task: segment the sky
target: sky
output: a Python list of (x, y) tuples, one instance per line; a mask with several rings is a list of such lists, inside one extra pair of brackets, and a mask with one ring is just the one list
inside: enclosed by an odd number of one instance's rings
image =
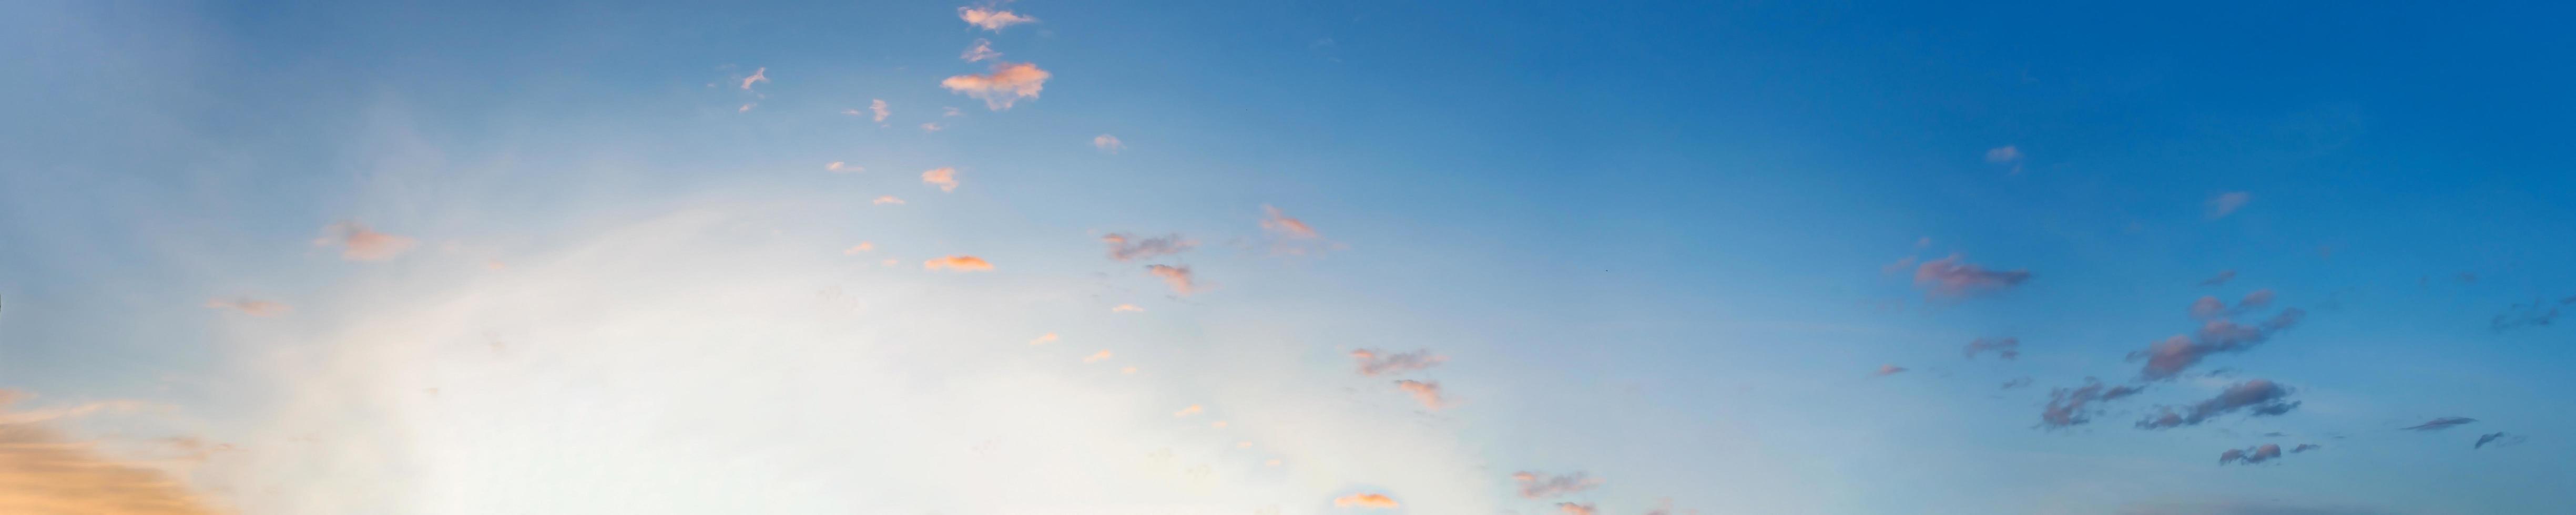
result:
[(2554, 24), (2568, 7), (2512, 4), (1339, 1), (1257, 2), (118, 2), (35, 0), (1, 4), (0, 229), (0, 512), (108, 514), (635, 514), (1429, 515), (1930, 514), (2313, 515), (2548, 513), (2576, 504), (2576, 375), (2576, 265), (2576, 159), (2557, 149), (2576, 132), (2576, 38)]

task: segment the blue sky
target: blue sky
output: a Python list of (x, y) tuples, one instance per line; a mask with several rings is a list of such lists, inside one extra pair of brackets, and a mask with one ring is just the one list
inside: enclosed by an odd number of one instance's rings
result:
[[(1519, 513), (2540, 514), (2570, 504), (2569, 327), (2544, 323), (2576, 294), (2576, 163), (2553, 148), (2574, 133), (2563, 8), (2513, 5), (2231, 4), (1531, 3), (1527, 2), (1057, 3), (449, 3), (435, 5), (37, 2), (0, 7), (0, 108), (0, 381), (1, 461), (102, 465), (0, 479), (0, 509), (160, 498), (156, 513)], [(2043, 423), (2090, 379), (2141, 394), (2083, 401), (2084, 424)], [(1185, 242), (1179, 251), (1115, 258), (1108, 236)], [(2152, 378), (2146, 355), (2176, 336), (2180, 373)], [(1368, 372), (1355, 350), (1437, 362)], [(2018, 358), (1962, 355), (1970, 341), (2005, 338)], [(2197, 406), (2198, 423), (2148, 430), (2137, 423)], [(2322, 448), (2221, 463), (2225, 450)], [(976, 27), (967, 10), (1036, 20)], [(2257, 305), (2195, 318), (2194, 302), (2240, 303)], [(2231, 399), (2229, 389), (2267, 382), (2280, 393)], [(2291, 311), (2297, 323), (2227, 336)], [(1529, 491), (1514, 473), (1570, 486)], [(2475, 422), (2403, 431), (2444, 416)], [(1185, 284), (1150, 270), (1186, 266)]]

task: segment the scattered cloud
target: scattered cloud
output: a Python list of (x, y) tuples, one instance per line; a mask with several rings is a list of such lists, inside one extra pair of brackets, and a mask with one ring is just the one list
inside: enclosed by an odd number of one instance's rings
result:
[(2266, 307), (2275, 298), (2275, 293), (2269, 289), (2260, 289), (2248, 294), (2232, 307), (2214, 296), (2204, 296), (2194, 302), (2190, 308), (2190, 315), (2197, 320), (2208, 320), (2231, 317)]
[(1128, 312), (1143, 312), (1145, 309), (1132, 304), (1121, 304), (1112, 308), (1113, 312), (1123, 313)]
[[(184, 480), (150, 463), (125, 461), (102, 453), (97, 443), (63, 436), (44, 422), (84, 416), (103, 411), (127, 411), (140, 408), (143, 403), (128, 401), (108, 401), (68, 407), (27, 410), (11, 409), (15, 403), (34, 396), (20, 390), (0, 389), (0, 513), (68, 513), (130, 515), (210, 515), (219, 512), (185, 486)], [(208, 446), (192, 436), (164, 440), (187, 455), (185, 459), (200, 460), (211, 451), (231, 448), (227, 445)]]
[(738, 107), (737, 112), (739, 113), (743, 113), (747, 112), (755, 107), (758, 103), (754, 102), (752, 103), (745, 103)]
[(977, 38), (970, 47), (961, 54), (961, 59), (970, 62), (974, 62), (1000, 58), (1002, 54), (992, 49), (990, 40)]
[(2524, 327), (2541, 327), (2550, 326), (2566, 306), (2576, 305), (2576, 296), (2569, 296), (2553, 302), (2541, 301), (2514, 304), (2491, 320), (2491, 329), (2497, 332)]
[(944, 126), (935, 122), (926, 122), (919, 125), (919, 127), (926, 132), (937, 132), (944, 129)]
[(2299, 401), (2283, 401), (2291, 393), (2291, 389), (2265, 379), (2254, 379), (2230, 386), (2214, 397), (2191, 406), (2185, 412), (2176, 412), (2169, 408), (2136, 424), (2141, 429), (2163, 429), (2198, 424), (2219, 416), (2250, 407), (2252, 416), (2266, 416), (2283, 414), (2299, 406)]
[(418, 243), (415, 239), (373, 231), (365, 225), (354, 222), (343, 222), (326, 226), (323, 230), (325, 235), (313, 241), (314, 246), (340, 245), (343, 249), (341, 255), (346, 261), (380, 261), (392, 258), (414, 248)]
[(1260, 223), (1261, 227), (1267, 231), (1290, 238), (1303, 239), (1312, 239), (1320, 237), (1319, 233), (1310, 226), (1298, 219), (1284, 215), (1282, 211), (1273, 206), (1264, 205), (1265, 217)]
[(826, 167), (827, 171), (843, 173), (856, 173), (864, 171), (864, 168), (858, 166), (848, 165), (844, 162), (838, 161), (829, 163)]
[(1357, 371), (1364, 376), (1376, 376), (1384, 374), (1396, 374), (1409, 371), (1427, 369), (1445, 362), (1446, 357), (1430, 354), (1427, 350), (1417, 350), (1412, 352), (1385, 354), (1381, 351), (1366, 349), (1358, 349), (1349, 353), (1357, 362)]
[(891, 195), (884, 195), (872, 200), (871, 204), (882, 205), (890, 204), (899, 205), (906, 204), (906, 201)]
[(1884, 364), (1870, 375), (1876, 377), (1887, 376), (1908, 371), (1909, 369), (1890, 364)]
[(2241, 191), (2221, 193), (2212, 197), (2205, 202), (2205, 215), (2208, 220), (2215, 220), (2227, 216), (2251, 201), (2250, 193)]
[(1991, 350), (1996, 352), (1997, 357), (2006, 360), (2014, 360), (2019, 356), (2017, 338), (2006, 337), (1994, 339), (1981, 338), (1973, 341), (1966, 345), (1963, 352), (1967, 358), (1973, 359), (1982, 352)]
[(1395, 382), (1398, 388), (1410, 394), (1427, 409), (1438, 410), (1445, 406), (1440, 385), (1436, 382), (1431, 382), (1408, 380), (1400, 380)]
[(841, 252), (845, 255), (856, 255), (872, 251), (875, 248), (872, 242), (867, 242), (863, 241), (858, 244), (848, 248)]
[(1203, 406), (1194, 404), (1177, 411), (1173, 415), (1174, 418), (1182, 418), (1203, 413)]
[(2246, 464), (2258, 464), (2269, 460), (2276, 459), (2282, 456), (2282, 449), (2276, 444), (2264, 444), (2246, 449), (2230, 449), (2222, 453), (2220, 464), (2225, 465), (2231, 462)]
[(2508, 446), (2520, 444), (2527, 440), (2525, 437), (2504, 432), (2496, 432), (2482, 435), (2473, 445), (2473, 450), (2482, 448), (2492, 443), (2499, 446)]
[(1902, 273), (1916, 265), (1918, 258), (1914, 256), (1907, 256), (1882, 267), (1881, 271), (1883, 275), (1893, 276)]
[(881, 99), (872, 99), (869, 109), (873, 117), (872, 121), (880, 123), (884, 122), (890, 115), (890, 110), (888, 104)]
[(941, 86), (954, 92), (985, 101), (989, 109), (998, 111), (1010, 108), (1019, 100), (1037, 98), (1042, 91), (1044, 82), (1050, 78), (1051, 74), (1030, 63), (1017, 63), (997, 62), (988, 74), (971, 74), (952, 76), (942, 81)]
[(2289, 451), (2293, 454), (2322, 449), (2322, 445), (2312, 444), (2299, 444)]
[[(2150, 345), (2148, 349), (2129, 354), (2129, 360), (2146, 360), (2140, 376), (2151, 381), (2172, 378), (2212, 354), (2242, 352), (2262, 343), (2278, 332), (2295, 326), (2303, 319), (2305, 311), (2295, 308), (2286, 309), (2270, 318), (2251, 326), (2239, 324), (2223, 318), (2243, 312), (2248, 304), (2258, 307), (2269, 302), (2272, 296), (2268, 289), (2248, 295), (2238, 308), (2212, 307), (2218, 301), (2207, 296), (2194, 303), (2192, 313), (2197, 318), (2219, 318), (2206, 320), (2198, 331), (2190, 335), (2176, 335)], [(2202, 316), (2214, 310), (2213, 316)]]
[(2010, 390), (2025, 387), (2033, 383), (2033, 378), (2029, 377), (2022, 377), (2006, 381), (2001, 384), (2000, 389)]
[(2026, 157), (2016, 146), (2008, 145), (1988, 150), (1984, 156), (1988, 163), (2011, 166), (2011, 173), (2017, 174), (2023, 172), (2023, 164)]
[(1190, 268), (1186, 266), (1171, 266), (1155, 264), (1146, 266), (1148, 273), (1164, 280), (1173, 290), (1176, 294), (1185, 296), (1201, 291)]
[(1092, 141), (1093, 146), (1103, 152), (1114, 154), (1120, 152), (1125, 148), (1122, 141), (1113, 135), (1106, 134), (1102, 134), (1095, 137)]
[(763, 83), (770, 82), (770, 79), (765, 76), (765, 67), (761, 67), (753, 74), (743, 79), (740, 84), (740, 89), (747, 90), (751, 90), (754, 83)]
[(233, 310), (247, 315), (264, 317), (287, 314), (293, 311), (292, 307), (282, 303), (246, 298), (224, 299), (210, 299), (205, 304), (207, 308)]
[(2476, 422), (2476, 419), (2464, 417), (2440, 417), (2419, 425), (2401, 428), (2403, 430), (2426, 431), (2435, 431)]
[(1965, 263), (1960, 256), (1955, 254), (1942, 259), (1925, 262), (1916, 269), (1914, 280), (1917, 287), (1923, 289), (1928, 297), (1939, 298), (1961, 298), (1997, 292), (2013, 287), (2027, 280), (2031, 275), (2023, 270), (2001, 271), (1988, 270), (1977, 265)]
[(1376, 493), (1365, 493), (1363, 494), (1355, 494), (1337, 498), (1332, 502), (1336, 507), (1353, 508), (1397, 508), (1400, 504), (1387, 495)]
[(943, 167), (925, 171), (920, 175), (923, 183), (936, 186), (943, 192), (952, 192), (959, 186), (954, 177), (955, 171), (953, 167)]
[(1050, 332), (1033, 339), (1028, 343), (1031, 345), (1041, 345), (1057, 341), (1059, 338), (1057, 333)]
[(958, 12), (961, 19), (969, 24), (989, 31), (998, 32), (1005, 27), (1013, 25), (1038, 22), (1036, 18), (1020, 15), (1011, 11), (994, 9), (990, 7), (959, 7)]
[(1543, 473), (1522, 471), (1514, 473), (1511, 477), (1515, 482), (1520, 496), (1529, 499), (1546, 499), (1581, 492), (1598, 486), (1604, 482), (1597, 478), (1592, 478), (1581, 472), (1564, 475), (1547, 475)]
[(1114, 354), (1109, 350), (1104, 349), (1097, 352), (1082, 359), (1082, 363), (1094, 363), (1112, 358)]
[(924, 261), (924, 270), (935, 270), (946, 269), (956, 271), (990, 271), (993, 267), (985, 260), (976, 256), (954, 255)]
[(1100, 238), (1109, 245), (1109, 258), (1119, 261), (1129, 261), (1183, 253), (1193, 248), (1198, 244), (1175, 233), (1159, 237), (1143, 238), (1124, 233), (1111, 233)]
[(945, 117), (960, 117), (965, 115), (962, 111), (954, 107), (943, 107), (942, 116)]
[(2102, 384), (2097, 379), (2087, 378), (2085, 385), (2074, 388), (2053, 388), (2050, 393), (2051, 400), (2045, 405), (2039, 427), (2050, 429), (2064, 428), (2087, 423), (2096, 411), (2089, 408), (2092, 403), (2112, 401), (2142, 392), (2145, 387), (2124, 385), (2115, 387)]
[(1598, 515), (1598, 509), (1592, 504), (1585, 503), (1581, 504), (1569, 502), (1561, 502), (1556, 505), (1563, 515)]
[(2237, 275), (2237, 271), (2231, 270), (2223, 270), (2216, 274), (2199, 282), (2199, 286), (2217, 286), (2222, 285), (2231, 280)]

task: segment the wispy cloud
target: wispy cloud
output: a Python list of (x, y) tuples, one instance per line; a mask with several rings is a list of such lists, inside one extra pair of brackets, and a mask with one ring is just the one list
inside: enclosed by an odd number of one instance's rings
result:
[(985, 101), (989, 109), (997, 111), (1010, 108), (1019, 100), (1037, 98), (1051, 74), (1030, 63), (1017, 63), (997, 62), (988, 74), (972, 74), (952, 76), (940, 82), (943, 87), (957, 93)]
[(1373, 493), (1362, 493), (1349, 495), (1334, 499), (1333, 503), (1336, 507), (1351, 508), (1368, 508), (1379, 509), (1399, 507), (1399, 503), (1385, 494)]
[(1546, 499), (1575, 493), (1591, 489), (1603, 483), (1601, 479), (1588, 477), (1585, 473), (1579, 472), (1563, 475), (1550, 475), (1536, 472), (1523, 471), (1514, 473), (1511, 477), (1516, 483), (1519, 495), (1529, 499)]
[(1092, 144), (1099, 150), (1106, 153), (1114, 154), (1122, 151), (1125, 147), (1122, 141), (1118, 138), (1112, 135), (1106, 134), (1102, 134), (1097, 136), (1092, 140)]
[(313, 241), (314, 246), (340, 245), (343, 249), (341, 254), (344, 259), (354, 261), (381, 261), (397, 256), (415, 247), (417, 243), (416, 239), (373, 231), (365, 225), (355, 222), (343, 222), (326, 226), (323, 231), (325, 235)]
[(2091, 403), (2115, 400), (2142, 392), (2144, 387), (2130, 386), (2107, 386), (2092, 378), (2087, 378), (2084, 385), (2074, 388), (2053, 388), (2050, 393), (2050, 400), (2044, 407), (2039, 427), (2047, 429), (2065, 428), (2087, 423), (2096, 410), (2090, 408)]
[(936, 122), (924, 122), (918, 126), (925, 132), (937, 132), (944, 129), (944, 126)]
[(888, 104), (881, 99), (872, 99), (869, 109), (873, 117), (872, 121), (880, 123), (884, 122), (890, 115), (890, 110)]
[(1112, 351), (1104, 349), (1097, 352), (1082, 359), (1082, 363), (1094, 363), (1112, 358), (1114, 355)]
[(2491, 443), (2500, 446), (2508, 446), (2520, 444), (2527, 440), (2525, 437), (2504, 432), (2496, 432), (2482, 435), (2473, 445), (2473, 449), (2479, 449)]
[(761, 67), (753, 74), (743, 79), (740, 84), (740, 89), (747, 90), (751, 90), (754, 83), (763, 83), (770, 82), (770, 79), (765, 76), (765, 67)]
[(875, 248), (872, 242), (867, 242), (863, 241), (858, 244), (843, 250), (843, 255), (856, 255), (872, 251)]
[(2498, 332), (2525, 327), (2543, 327), (2552, 325), (2565, 307), (2576, 304), (2576, 295), (2553, 301), (2536, 301), (2514, 304), (2491, 319), (2491, 329)]
[(1908, 371), (1909, 369), (1891, 364), (1884, 364), (1869, 375), (1876, 377), (1880, 377), (1887, 376)]
[(2033, 383), (2033, 378), (2029, 377), (2020, 377), (2005, 382), (2001, 384), (1999, 389), (2011, 390), (2025, 387)]
[(979, 38), (974, 41), (972, 45), (960, 55), (961, 59), (970, 62), (974, 62), (999, 58), (1002, 54), (992, 49), (990, 40)]
[(1119, 313), (1144, 312), (1146, 310), (1133, 304), (1119, 304), (1111, 309), (1112, 312)]
[(1445, 362), (1445, 357), (1431, 354), (1426, 350), (1390, 354), (1370, 349), (1357, 349), (1349, 353), (1357, 363), (1357, 371), (1364, 376), (1376, 376), (1384, 374), (1397, 374), (1409, 371), (1427, 369)]
[(891, 195), (884, 195), (872, 200), (871, 203), (877, 205), (883, 205), (890, 204), (899, 205), (906, 204), (906, 201)]
[(1108, 255), (1112, 260), (1129, 261), (1182, 253), (1194, 248), (1197, 242), (1186, 239), (1177, 233), (1158, 237), (1142, 238), (1124, 233), (1109, 233), (1101, 238), (1109, 247)]
[(2214, 397), (2196, 404), (2181, 413), (2168, 408), (2137, 423), (2137, 427), (2144, 429), (2162, 429), (2199, 424), (2218, 416), (2249, 408), (2253, 416), (2281, 415), (2298, 407), (2301, 403), (2297, 401), (2285, 401), (2291, 390), (2272, 381), (2264, 379), (2254, 379), (2230, 386)]
[(2258, 464), (2269, 460), (2276, 459), (2282, 456), (2282, 449), (2276, 444), (2264, 444), (2246, 449), (2230, 449), (2222, 453), (2219, 461), (2222, 466), (2232, 462), (2246, 464)]
[[(2276, 333), (2295, 326), (2303, 319), (2305, 311), (2291, 307), (2255, 325), (2244, 325), (2223, 319), (2206, 321), (2199, 330), (2191, 335), (2176, 335), (2151, 345), (2147, 350), (2130, 353), (2129, 359), (2147, 361), (2141, 370), (2141, 377), (2150, 380), (2170, 379), (2212, 354), (2242, 352), (2265, 342)], [(2199, 303), (2195, 303), (2195, 312), (2199, 311)]]
[(1964, 355), (1969, 359), (1973, 359), (1983, 351), (1995, 351), (1999, 359), (2012, 360), (2019, 356), (2017, 338), (2006, 337), (1993, 339), (1981, 338), (1968, 343), (1963, 350)]
[(1398, 388), (1410, 394), (1427, 409), (1438, 410), (1445, 406), (1445, 402), (1440, 385), (1436, 382), (1431, 382), (1408, 380), (1400, 380), (1395, 382)]
[(1058, 341), (1059, 337), (1057, 333), (1050, 332), (1033, 339), (1029, 343), (1029, 345), (1041, 345), (1053, 342)]
[(943, 167), (925, 171), (921, 175), (922, 183), (935, 186), (944, 192), (953, 192), (959, 185), (954, 176), (955, 172), (954, 167)]
[(924, 270), (939, 270), (944, 269), (956, 271), (988, 271), (993, 268), (990, 263), (980, 257), (961, 255), (953, 255), (924, 261)]
[[(124, 515), (209, 515), (220, 512), (189, 489), (180, 478), (145, 464), (116, 459), (100, 452), (96, 443), (65, 437), (43, 423), (102, 411), (131, 409), (141, 403), (113, 401), (70, 407), (33, 410), (10, 409), (15, 402), (32, 396), (21, 391), (0, 389), (0, 513), (42, 513)], [(206, 447), (191, 437), (170, 440), (186, 451), (203, 451)]]
[(1593, 504), (1585, 503), (1561, 502), (1556, 505), (1562, 515), (1598, 515), (1598, 510)]
[(2241, 191), (2235, 191), (2218, 194), (2205, 201), (2204, 206), (2205, 217), (2210, 220), (2215, 220), (2227, 216), (2250, 202), (2251, 198), (2250, 193)]
[(827, 171), (842, 173), (856, 173), (864, 171), (863, 167), (849, 165), (844, 162), (838, 161), (830, 162), (826, 167)]
[(2439, 417), (2418, 425), (2401, 428), (2403, 430), (2426, 431), (2436, 431), (2452, 427), (2476, 422), (2476, 419), (2464, 417)]
[(1961, 256), (1955, 254), (1941, 259), (1925, 262), (1915, 269), (1914, 281), (1917, 287), (1924, 290), (1928, 298), (1961, 298), (1999, 292), (2017, 285), (2027, 280), (2031, 274), (2023, 270), (1995, 271), (1964, 262)]
[(1173, 290), (1176, 294), (1185, 296), (1198, 292), (1200, 288), (1190, 268), (1186, 266), (1171, 266), (1156, 264), (1147, 266), (1148, 273), (1165, 281)]
[(1264, 205), (1265, 217), (1260, 223), (1261, 227), (1267, 231), (1290, 238), (1305, 239), (1312, 239), (1320, 237), (1319, 233), (1310, 226), (1299, 219), (1287, 216), (1278, 208), (1268, 205)]
[(998, 32), (1005, 27), (1021, 24), (1038, 22), (1036, 18), (1017, 14), (1011, 11), (994, 9), (989, 7), (959, 7), (958, 12), (961, 19), (969, 24), (989, 31)]
[(2232, 279), (2237, 275), (2236, 270), (2223, 270), (2216, 274), (2199, 282), (2199, 286), (2217, 286), (2222, 285)]
[(2241, 299), (2235, 306), (2231, 306), (2214, 296), (2204, 296), (2194, 302), (2190, 308), (2190, 313), (2193, 318), (2199, 320), (2207, 320), (2230, 317), (2266, 307), (2275, 298), (2275, 293), (2269, 289), (2261, 289), (2250, 293)]
[(1203, 413), (1203, 406), (1194, 404), (1177, 411), (1173, 415), (1174, 418), (1182, 418)]
[(271, 316), (287, 314), (292, 312), (293, 308), (285, 304), (271, 301), (246, 298), (223, 299), (219, 298), (208, 300), (204, 305), (209, 308), (231, 310), (254, 316)]
[(1985, 158), (1988, 163), (2003, 165), (2010, 165), (2012, 173), (2017, 174), (2023, 172), (2023, 163), (2026, 157), (2016, 146), (2008, 145), (1990, 149), (1985, 153)]
[(2322, 449), (2322, 445), (2312, 444), (2307, 444), (2303, 443), (2296, 446), (2290, 451), (2293, 454)]

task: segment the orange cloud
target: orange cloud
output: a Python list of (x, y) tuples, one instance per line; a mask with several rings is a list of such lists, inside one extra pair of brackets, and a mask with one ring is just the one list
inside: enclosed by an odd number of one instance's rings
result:
[(1296, 218), (1285, 216), (1281, 210), (1269, 205), (1263, 205), (1266, 215), (1259, 225), (1266, 230), (1291, 238), (1304, 239), (1311, 239), (1319, 237), (1318, 233), (1307, 224)]
[(1580, 504), (1569, 502), (1561, 502), (1556, 505), (1564, 515), (1598, 515), (1598, 510), (1593, 504)]
[(343, 222), (324, 227), (325, 236), (312, 241), (315, 246), (342, 245), (342, 258), (353, 261), (378, 261), (389, 259), (409, 250), (417, 245), (417, 241), (411, 238), (376, 232), (361, 224), (354, 222)]
[(947, 269), (957, 271), (988, 271), (993, 268), (987, 261), (979, 257), (960, 255), (954, 255), (924, 261), (924, 270), (934, 270)]
[(1112, 352), (1104, 349), (1082, 359), (1083, 363), (1093, 363), (1109, 359), (1113, 356)]
[(906, 204), (906, 201), (890, 195), (885, 195), (874, 199), (871, 203), (877, 205), (892, 204), (899, 205)]
[(939, 187), (944, 192), (951, 192), (959, 186), (954, 177), (955, 171), (953, 167), (942, 167), (923, 172), (921, 176), (922, 182)]
[(1058, 334), (1049, 332), (1051, 333), (1046, 333), (1034, 339), (1029, 342), (1030, 345), (1040, 345), (1056, 341), (1058, 340)]
[(1906, 367), (1901, 367), (1890, 364), (1885, 364), (1870, 375), (1875, 376), (1887, 376), (1908, 371)]
[(1202, 413), (1204, 408), (1200, 405), (1191, 405), (1172, 414), (1176, 418), (1181, 418)]
[(873, 115), (873, 121), (881, 123), (890, 115), (890, 111), (886, 102), (880, 99), (872, 99), (870, 110)]
[(1018, 100), (1038, 97), (1046, 80), (1052, 75), (1031, 63), (1015, 63), (997, 62), (989, 74), (969, 74), (949, 77), (941, 82), (942, 87), (986, 102), (989, 109), (997, 111), (1011, 108)]
[(1132, 374), (1138, 371), (1137, 367), (1132, 366), (1128, 366), (1121, 369), (1121, 374)]
[(1352, 507), (1382, 509), (1399, 507), (1399, 503), (1386, 495), (1375, 493), (1368, 493), (1364, 494), (1355, 494), (1338, 498), (1333, 501), (1334, 506), (1348, 508)]
[(825, 168), (829, 171), (847, 173), (855, 173), (864, 171), (863, 167), (848, 165), (844, 162), (836, 161), (828, 164)]
[(1229, 424), (1225, 421), (1215, 421), (1210, 424), (1210, 427), (1215, 428), (1221, 429), (1227, 427)]
[(1093, 145), (1098, 149), (1104, 152), (1114, 154), (1124, 149), (1123, 142), (1114, 136), (1106, 134), (1097, 135), (1093, 140)]
[[(109, 457), (98, 451), (96, 444), (66, 437), (38, 422), (86, 414), (110, 403), (71, 408), (33, 411), (0, 411), (0, 513), (135, 515), (209, 515), (220, 512), (188, 489), (181, 479), (154, 468)], [(168, 440), (192, 459), (200, 458), (209, 447), (191, 437)], [(29, 396), (16, 390), (0, 390), (0, 409)]]
[(972, 46), (961, 54), (961, 59), (969, 62), (973, 62), (999, 58), (1002, 54), (992, 49), (990, 40), (979, 38), (974, 41)]
[(1141, 312), (1146, 311), (1142, 308), (1131, 304), (1121, 304), (1112, 308), (1112, 312)]
[(1148, 265), (1147, 269), (1150, 274), (1163, 279), (1177, 294), (1186, 296), (1199, 291), (1192, 272), (1187, 266)]
[(754, 74), (742, 80), (740, 88), (746, 90), (750, 90), (755, 83), (769, 82), (769, 80), (765, 75), (765, 67), (757, 69)]
[(855, 255), (871, 251), (875, 248), (872, 242), (862, 242), (854, 246), (844, 250), (842, 254), (849, 255)]
[(997, 10), (986, 7), (960, 7), (958, 11), (960, 18), (971, 25), (979, 27), (989, 31), (998, 32), (1003, 28), (1012, 25), (1038, 22), (1035, 18), (1017, 14), (1006, 10)]
[(1435, 410), (1441, 409), (1445, 404), (1439, 384), (1435, 382), (1429, 382), (1409, 380), (1400, 380), (1395, 383), (1399, 388), (1411, 394), (1428, 409)]
[(293, 311), (292, 307), (281, 303), (245, 298), (236, 299), (213, 299), (206, 302), (205, 306), (209, 308), (234, 310), (251, 316), (270, 316), (286, 314)]

